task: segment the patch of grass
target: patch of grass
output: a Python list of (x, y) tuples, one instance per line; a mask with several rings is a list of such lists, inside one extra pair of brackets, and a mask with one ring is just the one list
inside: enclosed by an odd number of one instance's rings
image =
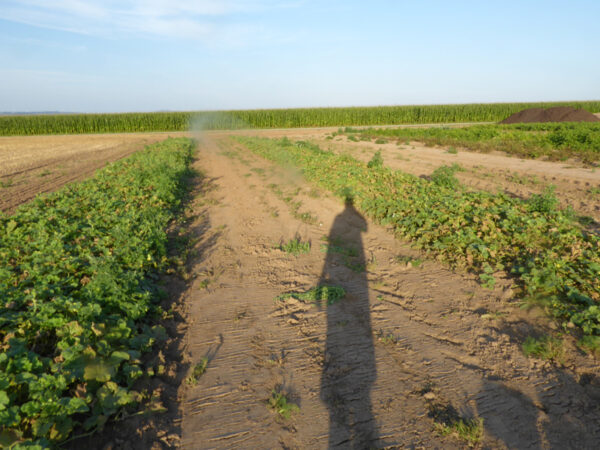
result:
[(387, 144), (389, 141), (385, 139), (379, 138), (375, 140), (375, 144)]
[(297, 236), (291, 239), (286, 243), (280, 243), (279, 249), (289, 254), (296, 256), (301, 254), (305, 254), (310, 252), (311, 244), (309, 241), (302, 242), (301, 237)]
[(315, 303), (320, 306), (324, 301), (327, 305), (331, 305), (345, 297), (346, 293), (342, 287), (336, 286), (321, 285), (304, 292), (289, 292), (276, 297), (276, 300), (281, 301), (293, 298), (306, 303)]
[(431, 176), (431, 181), (437, 185), (448, 188), (458, 188), (460, 184), (458, 180), (455, 176), (455, 172), (459, 172), (465, 170), (459, 165), (455, 163), (450, 166), (441, 166), (434, 170)]
[(528, 357), (534, 357), (549, 361), (560, 362), (562, 361), (564, 354), (563, 340), (552, 336), (544, 336), (540, 338), (535, 338), (530, 336), (523, 342), (522, 347), (523, 353)]
[(264, 176), (265, 173), (265, 169), (263, 168), (251, 168), (250, 171), (255, 173), (259, 175), (260, 176)]
[(383, 158), (381, 155), (381, 151), (377, 151), (371, 159), (367, 164), (368, 169), (374, 169), (383, 167)]
[(272, 409), (284, 419), (290, 419), (292, 413), (299, 411), (299, 406), (288, 399), (286, 395), (276, 388), (271, 391), (271, 396), (268, 400), (268, 406)]
[(304, 212), (302, 213), (296, 213), (295, 212), (294, 217), (309, 225), (313, 225), (317, 223), (319, 219), (315, 216), (314, 216), (309, 212)]
[(196, 385), (201, 377), (206, 371), (208, 363), (208, 358), (203, 357), (199, 363), (195, 365), (193, 369), (191, 374), (187, 377), (186, 382), (191, 385)]
[(421, 267), (424, 261), (422, 258), (418, 258), (410, 256), (399, 255), (395, 257), (395, 261), (399, 263), (408, 265), (408, 264), (412, 265), (412, 267), (416, 268)]
[(348, 140), (354, 142), (359, 142), (359, 140), (356, 136), (352, 135), (350, 135), (349, 137), (348, 135)]
[(453, 154), (457, 154), (458, 152), (458, 150), (454, 147), (449, 147), (446, 152), (446, 153)]
[(588, 190), (588, 194), (592, 196), (600, 196), (600, 187), (593, 187)]
[(49, 175), (53, 172), (48, 169), (46, 169), (44, 170), (38, 174), (38, 177), (44, 177)]
[(482, 418), (468, 418), (462, 417), (454, 407), (450, 405), (443, 405), (439, 403), (430, 402), (428, 406), (429, 410), (429, 416), (434, 419), (434, 428), (440, 435), (445, 436), (452, 435), (466, 442), (471, 448), (480, 442), (483, 436), (484, 427)]
[(600, 356), (600, 336), (591, 336), (583, 336), (578, 342), (578, 346), (585, 352), (594, 356)]
[(14, 180), (11, 178), (9, 178), (4, 181), (0, 181), (0, 188), (7, 188), (13, 185), (14, 184)]
[(321, 245), (321, 251), (326, 252), (337, 253), (347, 257), (358, 257), (359, 253), (357, 248), (345, 245), (341, 239), (337, 238), (329, 238), (325, 236), (321, 239), (329, 243)]
[(524, 185), (537, 185), (541, 184), (541, 180), (535, 175), (531, 175), (514, 173), (507, 177), (509, 181), (519, 184)]

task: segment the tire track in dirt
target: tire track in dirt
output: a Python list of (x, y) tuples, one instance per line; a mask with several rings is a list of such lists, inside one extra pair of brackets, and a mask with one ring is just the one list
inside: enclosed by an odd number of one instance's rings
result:
[[(576, 356), (563, 369), (524, 358), (519, 345), (528, 334), (549, 330), (546, 320), (515, 308), (508, 279), (494, 291), (482, 289), (469, 274), (452, 272), (430, 260), (417, 267), (403, 261), (421, 256), (397, 240), (385, 229), (369, 223), (362, 242), (368, 271), (360, 274), (347, 267), (341, 256), (319, 251), (320, 239), (340, 223), (340, 236), (353, 236), (357, 221), (352, 218), (339, 222), (345, 211), (339, 201), (315, 192), (296, 172), (282, 170), (254, 156), (222, 135), (209, 134), (201, 144), (198, 164), (220, 187), (210, 195), (208, 210), (212, 228), (223, 233), (210, 257), (204, 261), (189, 292), (190, 326), (187, 338), (192, 364), (208, 356), (208, 368), (196, 385), (187, 386), (184, 403), (182, 445), (186, 448), (339, 448), (389, 447), (462, 448), (465, 442), (436, 434), (430, 412), (446, 411), (453, 406), (461, 416), (484, 418), (484, 446), (498, 448), (593, 448), (600, 438), (600, 413), (597, 406), (600, 390), (597, 365), (591, 360)], [(274, 303), (274, 298), (287, 290), (305, 291), (326, 279), (345, 288), (348, 296), (335, 305), (321, 308), (292, 299)], [(301, 408), (288, 420), (281, 419), (266, 405), (273, 389), (279, 389)], [(294, 258), (273, 247), (295, 235), (312, 242), (311, 253)], [(302, 202), (299, 211), (318, 217), (314, 224), (303, 223), (289, 211), (290, 198)], [(336, 360), (335, 348), (342, 348), (342, 361)], [(327, 392), (340, 396), (335, 403)], [(363, 276), (368, 285), (356, 280)]]

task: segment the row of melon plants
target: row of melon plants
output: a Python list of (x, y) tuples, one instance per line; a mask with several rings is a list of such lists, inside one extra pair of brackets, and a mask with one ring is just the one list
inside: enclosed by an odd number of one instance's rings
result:
[(498, 273), (511, 273), (527, 298), (540, 302), (568, 330), (580, 329), (582, 347), (595, 351), (600, 347), (600, 237), (581, 228), (571, 211), (559, 209), (557, 200), (551, 189), (525, 200), (498, 193), (466, 190), (453, 175), (457, 167), (444, 166), (436, 170), (428, 180), (385, 167), (379, 154), (368, 165), (348, 156), (325, 151), (310, 143), (245, 137), (236, 138), (253, 152), (275, 162), (300, 168), (306, 178), (335, 193), (352, 193), (360, 210), (378, 222), (391, 225), (397, 234), (413, 241), (415, 245), (454, 267), (462, 267), (478, 273), (483, 285), (493, 287)]

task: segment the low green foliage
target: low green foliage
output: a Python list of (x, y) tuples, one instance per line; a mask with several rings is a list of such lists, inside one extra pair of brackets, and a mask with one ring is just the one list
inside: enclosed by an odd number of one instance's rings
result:
[(524, 354), (529, 357), (531, 356), (550, 361), (561, 362), (564, 354), (563, 340), (550, 336), (544, 336), (537, 339), (530, 336), (523, 342), (522, 347)]
[(346, 128), (345, 132), (360, 138), (393, 138), (402, 141), (408, 139), (431, 145), (451, 146), (447, 153), (457, 153), (455, 146), (477, 151), (485, 152), (495, 150), (504, 151), (521, 157), (534, 158), (544, 156), (554, 160), (564, 160), (571, 157), (577, 157), (588, 163), (600, 162), (600, 122), (565, 122), (563, 123), (542, 123), (505, 125), (495, 124), (464, 127), (394, 128), (371, 129), (365, 130)]
[(345, 297), (346, 293), (342, 287), (335, 286), (321, 285), (304, 292), (291, 292), (283, 294), (277, 297), (276, 300), (285, 300), (290, 298), (294, 298), (301, 301), (315, 303), (318, 305), (326, 304), (331, 305)]
[(375, 144), (379, 144), (379, 145), (383, 144), (387, 144), (389, 141), (385, 139), (379, 138), (375, 140)]
[(289, 401), (285, 394), (275, 389), (273, 389), (270, 397), (268, 401), (268, 406), (272, 409), (283, 418), (287, 420), (291, 417), (292, 413), (299, 411), (299, 406), (293, 402)]
[(132, 390), (133, 383), (148, 372), (143, 366), (141, 355), (168, 337), (163, 327), (155, 324), (163, 315), (158, 303), (164, 294), (156, 285), (159, 272), (168, 266), (166, 228), (173, 218), (184, 194), (192, 152), (192, 142), (187, 138), (166, 141), (102, 169), (91, 180), (70, 185), (55, 193), (41, 196), (17, 209), (13, 216), (0, 216), (0, 299), (3, 309), (0, 318), (0, 424), (4, 437), (11, 435), (14, 443), (46, 447), (67, 439), (75, 427), (92, 430), (102, 427), (109, 418), (126, 409), (135, 409), (143, 395)]
[(588, 190), (588, 194), (592, 195), (593, 196), (600, 196), (600, 187), (593, 187)]
[(430, 178), (432, 182), (440, 186), (447, 188), (451, 188), (455, 189), (459, 187), (459, 181), (455, 178), (455, 173), (464, 170), (457, 164), (455, 163), (451, 166), (442, 166), (435, 169)]
[(454, 147), (449, 147), (447, 151), (447, 153), (452, 154), (457, 154), (458, 152), (458, 150)]
[(450, 423), (436, 423), (435, 426), (437, 431), (442, 435), (455, 435), (459, 438), (467, 442), (471, 446), (478, 444), (483, 436), (483, 418), (473, 419), (464, 419), (460, 418)]
[(283, 251), (290, 254), (296, 256), (300, 254), (304, 254), (310, 252), (311, 245), (309, 241), (303, 242), (299, 236), (294, 237), (296, 238), (291, 239), (286, 243), (280, 244), (279, 248)]
[(492, 287), (495, 271), (510, 272), (527, 296), (542, 296), (547, 302), (547, 310), (565, 326), (570, 323), (576, 325), (587, 335), (600, 335), (600, 236), (583, 231), (570, 212), (552, 208), (551, 196), (544, 194), (529, 201), (513, 198), (504, 194), (461, 189), (448, 180), (447, 172), (437, 183), (384, 167), (371, 168), (349, 156), (326, 151), (305, 142), (283, 145), (275, 140), (240, 137), (239, 141), (252, 151), (281, 164), (299, 167), (306, 178), (333, 192), (339, 193), (348, 188), (352, 190), (356, 206), (364, 213), (379, 222), (392, 226), (396, 233), (412, 240), (419, 247), (431, 253), (452, 266), (465, 267), (482, 275), (482, 281)]
[(377, 151), (372, 158), (367, 164), (367, 167), (371, 169), (374, 168), (379, 168), (383, 167), (383, 159), (381, 153), (381, 151)]
[[(482, 418), (466, 418), (461, 416), (451, 404), (444, 405), (440, 403), (432, 402), (428, 403), (429, 414), (434, 420), (434, 428), (441, 436), (453, 435), (467, 443), (471, 448), (479, 443), (483, 437), (484, 428)], [(424, 393), (429, 392), (430, 388), (426, 387), (420, 392)]]
[(555, 194), (555, 186), (551, 185), (546, 188), (541, 194), (533, 194), (530, 198), (528, 204), (530, 212), (536, 212), (541, 213), (545, 215), (554, 215), (559, 213), (558, 209), (559, 201)]
[(14, 179), (10, 178), (9, 178), (4, 181), (0, 181), (0, 188), (7, 188), (13, 185), (14, 183)]
[(395, 257), (395, 259), (398, 263), (409, 264), (413, 267), (417, 268), (423, 265), (424, 260), (420, 258), (417, 258), (409, 256), (402, 256), (400, 255)]

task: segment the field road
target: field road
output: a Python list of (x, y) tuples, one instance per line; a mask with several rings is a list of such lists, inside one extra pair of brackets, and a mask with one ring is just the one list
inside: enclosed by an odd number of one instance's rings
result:
[[(171, 392), (169, 420), (157, 433), (123, 420), (91, 443), (98, 448), (312, 448), (464, 448), (468, 445), (453, 434), (443, 435), (440, 423), (453, 418), (483, 420), (482, 448), (596, 448), (600, 438), (600, 371), (596, 361), (572, 350), (562, 366), (525, 358), (520, 347), (525, 336), (548, 333), (552, 327), (540, 312), (521, 310), (508, 279), (501, 279), (494, 290), (482, 288), (473, 274), (451, 269), (425, 257), (385, 229), (364, 218), (354, 207), (307, 183), (294, 168), (282, 168), (256, 156), (225, 132), (198, 133), (199, 148), (194, 167), (199, 173), (194, 197), (186, 209), (195, 250), (189, 266), (190, 280), (184, 289), (172, 290), (184, 306), (187, 326), (181, 342), (185, 350), (184, 363), (166, 377), (185, 381), (192, 368), (206, 359), (206, 372), (192, 382), (182, 382), (177, 392)], [(499, 155), (447, 154), (444, 149), (426, 149), (411, 144), (402, 151), (395, 147), (326, 139), (327, 131), (310, 130), (263, 130), (244, 133), (312, 140), (324, 146), (368, 159), (380, 148), (387, 164), (425, 176), (444, 159), (476, 170), (464, 174), (467, 183), (488, 182), (511, 188), (502, 177), (502, 160), (508, 171), (531, 175), (533, 165), (519, 167), (520, 160)], [(95, 154), (92, 146), (100, 146), (103, 138), (89, 135), (89, 156), (99, 168), (106, 160), (117, 159), (163, 135), (139, 135), (114, 142)], [(347, 296), (333, 304), (275, 299), (288, 291), (304, 292), (320, 284), (342, 286)], [(595, 174), (582, 167), (570, 171), (557, 163), (544, 163), (587, 187), (599, 185)], [(33, 156), (24, 182), (48, 177), (35, 172), (78, 160), (74, 136), (70, 156), (37, 168)], [(286, 419), (268, 405), (279, 394), (298, 406)], [(293, 256), (279, 247), (294, 237), (310, 244), (310, 252)], [(22, 185), (0, 189), (0, 207), (10, 210), (19, 202), (4, 195)], [(18, 176), (17, 164), (0, 173), (0, 180)], [(74, 177), (84, 177), (83, 169), (67, 166)], [(591, 207), (579, 205), (583, 212), (598, 213), (590, 198)], [(5, 159), (6, 141), (0, 138), (0, 158)], [(490, 168), (497, 178), (480, 176)], [(352, 254), (344, 254), (339, 248), (353, 248)], [(62, 157), (57, 143), (53, 158)]]

